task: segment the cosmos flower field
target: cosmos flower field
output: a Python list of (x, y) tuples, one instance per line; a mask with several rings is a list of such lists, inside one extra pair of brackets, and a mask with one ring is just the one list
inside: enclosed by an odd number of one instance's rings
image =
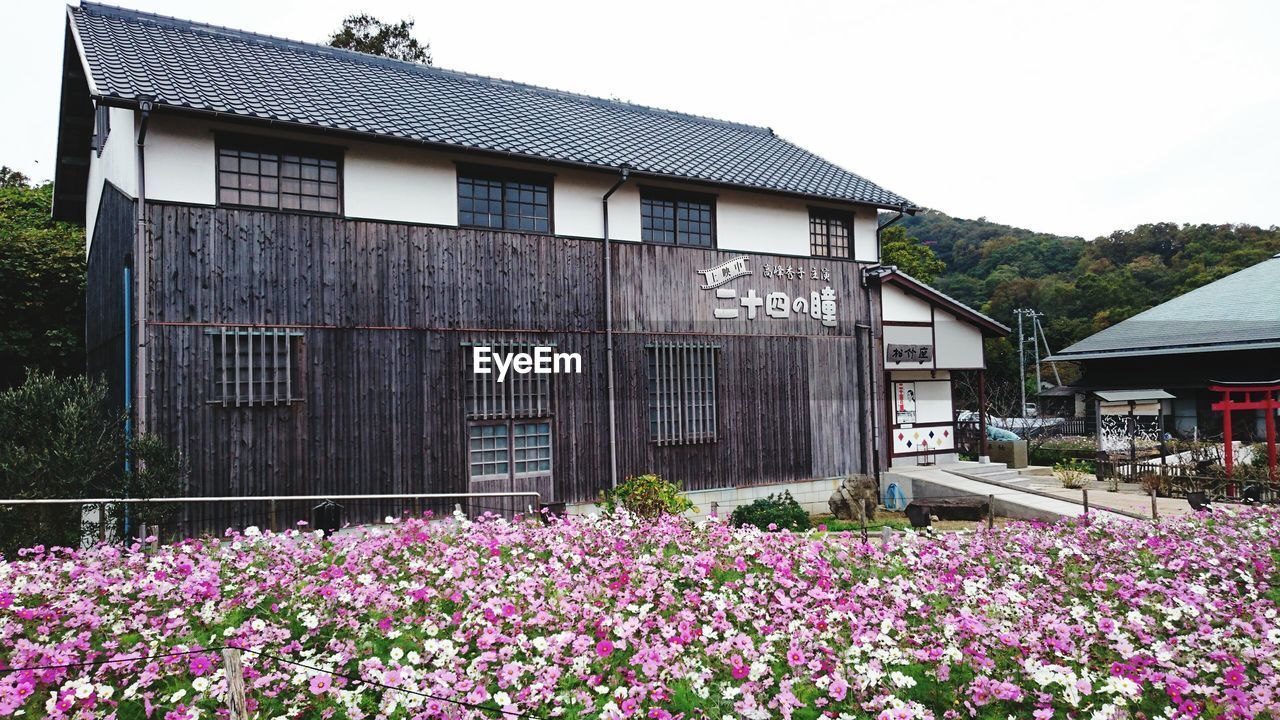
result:
[[(1242, 509), (1162, 522), (1026, 524), (936, 539), (902, 534), (883, 547), (841, 533), (767, 533), (671, 519), (652, 526), (626, 516), (535, 523), (402, 521), (382, 531), (321, 538), (307, 531), (194, 539), (149, 553), (109, 546), (79, 551), (36, 549), (0, 564), (0, 717), (225, 718), (223, 646), (242, 647), (250, 715), (259, 718), (601, 717), (606, 718), (1109, 718), (1280, 717), (1279, 512)], [(40, 670), (19, 669), (88, 662), (99, 664)]]

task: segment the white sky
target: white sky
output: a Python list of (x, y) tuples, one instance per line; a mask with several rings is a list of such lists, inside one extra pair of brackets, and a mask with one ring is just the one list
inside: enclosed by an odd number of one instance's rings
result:
[[(1048, 232), (1092, 237), (1151, 221), (1280, 224), (1280, 2), (965, 1), (818, 3), (788, 0), (769, 3), (673, 1), (548, 3), (513, 0), (431, 3), (406, 0), (112, 0), (139, 9), (307, 41), (322, 41), (348, 13), (366, 11), (387, 20), (414, 17), (439, 66), (770, 127), (778, 134), (916, 202), (961, 217), (979, 217)], [(3, 86), (10, 108), (0, 120), (0, 161), (42, 179), (52, 177), (65, 2), (28, 0), (7, 4), (4, 15), (11, 29), (0, 49)]]

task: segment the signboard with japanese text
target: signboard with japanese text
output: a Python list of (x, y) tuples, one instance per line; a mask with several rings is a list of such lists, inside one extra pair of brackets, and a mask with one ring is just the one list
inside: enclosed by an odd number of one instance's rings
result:
[(832, 275), (829, 268), (813, 266), (764, 264), (759, 274), (759, 279), (817, 282), (821, 287), (776, 289), (769, 291), (759, 290), (755, 287), (725, 287), (728, 282), (756, 274), (750, 269), (751, 257), (739, 256), (711, 268), (700, 270), (695, 273), (703, 279), (700, 289), (713, 290), (716, 302), (711, 311), (711, 318), (718, 320), (746, 319), (750, 321), (776, 319), (809, 318), (826, 327), (836, 327), (838, 323), (837, 295), (829, 284)]
[(933, 361), (934, 357), (933, 346), (929, 344), (902, 344), (888, 343), (886, 347), (886, 362), (893, 363), (914, 363), (927, 364)]

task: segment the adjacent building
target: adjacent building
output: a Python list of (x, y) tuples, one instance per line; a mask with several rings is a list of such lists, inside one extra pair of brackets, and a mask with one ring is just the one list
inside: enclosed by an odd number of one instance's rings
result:
[[(948, 368), (982, 368), (981, 336), (1005, 328), (879, 263), (878, 213), (915, 211), (910, 201), (784, 140), (772, 130), (509, 82), (84, 2), (68, 10), (54, 214), (85, 225), (89, 241), (86, 339), (91, 373), (106, 378), (137, 432), (157, 434), (181, 449), (191, 461), (191, 494), (232, 496), (537, 491), (544, 503), (585, 504), (626, 475), (654, 471), (727, 505), (784, 485), (815, 508), (824, 503), (833, 478), (916, 460), (922, 428), (933, 453), (953, 448)], [(495, 375), (474, 372), (478, 346), (503, 354), (546, 349), (565, 358), (564, 373)], [(891, 411), (891, 388), (913, 382), (917, 420)], [(249, 504), (215, 522), (260, 519), (261, 510)]]

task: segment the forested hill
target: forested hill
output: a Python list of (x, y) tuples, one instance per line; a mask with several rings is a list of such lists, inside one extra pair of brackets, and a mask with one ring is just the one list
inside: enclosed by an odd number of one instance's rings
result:
[(1164, 301), (1280, 253), (1280, 228), (1265, 229), (1247, 225), (1179, 225), (1172, 223), (1147, 224), (1091, 240), (1045, 234), (986, 221), (954, 218), (934, 210), (901, 219), (906, 234), (931, 248), (946, 267), (932, 283), (945, 292), (1011, 326), (1015, 307), (1030, 307), (1044, 313), (1045, 331), (1054, 351)]

